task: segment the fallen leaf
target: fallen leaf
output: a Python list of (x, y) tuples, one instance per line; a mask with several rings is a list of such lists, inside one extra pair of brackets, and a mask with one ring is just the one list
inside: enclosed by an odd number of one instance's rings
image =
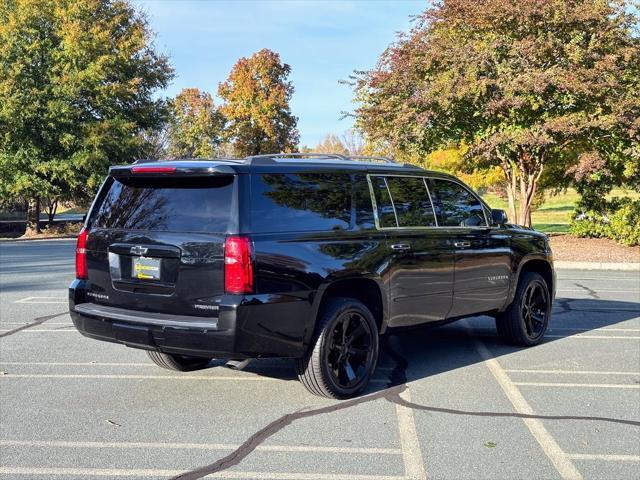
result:
[(488, 448), (493, 448), (497, 446), (497, 444), (491, 441), (489, 441), (485, 443), (484, 446)]

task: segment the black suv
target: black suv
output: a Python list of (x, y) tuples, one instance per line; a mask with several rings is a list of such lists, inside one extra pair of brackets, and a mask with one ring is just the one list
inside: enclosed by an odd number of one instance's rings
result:
[(168, 161), (112, 167), (92, 206), (76, 244), (76, 279), (70, 286), (70, 310), (75, 326), (84, 336), (148, 350), (149, 357), (161, 367), (183, 371), (205, 368), (212, 358), (245, 359), (261, 357), (295, 357), (300, 381), (314, 394), (337, 398), (353, 397), (366, 387), (376, 366), (380, 335), (397, 328), (426, 324), (440, 324), (471, 315), (494, 315), (500, 337), (513, 344), (529, 346), (541, 343), (550, 319), (555, 282), (551, 251), (545, 234), (506, 223), (504, 211), (490, 209), (470, 188), (452, 176), (385, 159), (295, 154), (255, 156), (242, 160)]

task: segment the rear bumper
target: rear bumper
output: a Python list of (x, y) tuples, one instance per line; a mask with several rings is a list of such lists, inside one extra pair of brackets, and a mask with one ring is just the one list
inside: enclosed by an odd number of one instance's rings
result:
[[(230, 297), (228, 304), (220, 306), (217, 317), (186, 316), (133, 310), (95, 303), (86, 294), (86, 281), (74, 280), (69, 289), (69, 308), (71, 317), (75, 326), (81, 334), (92, 339), (123, 344), (129, 347), (157, 351), (172, 354), (217, 358), (253, 358), (262, 356), (299, 357), (303, 352), (303, 333), (307, 327), (302, 328), (301, 335), (291, 335), (291, 328), (282, 328), (289, 325), (292, 311), (304, 308), (304, 302), (269, 298), (273, 302), (261, 301), (257, 298)], [(265, 324), (273, 324), (273, 329), (265, 330)]]

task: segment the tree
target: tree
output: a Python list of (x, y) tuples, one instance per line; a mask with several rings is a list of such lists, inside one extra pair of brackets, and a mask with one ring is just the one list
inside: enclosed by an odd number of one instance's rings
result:
[(464, 144), (459, 146), (452, 145), (448, 148), (437, 150), (424, 157), (422, 161), (414, 161), (411, 163), (418, 163), (425, 168), (449, 173), (458, 177), (474, 189), (483, 191), (501, 184), (502, 178), (500, 167), (478, 168), (473, 170), (469, 170), (470, 165), (466, 157), (470, 148)]
[(224, 125), (224, 119), (215, 106), (211, 95), (196, 88), (188, 88), (182, 90), (174, 99), (171, 106), (171, 118), (168, 131), (169, 143), (168, 151), (170, 156), (174, 158), (210, 158), (216, 155), (216, 151), (222, 140), (222, 132)]
[(365, 143), (363, 138), (360, 134), (356, 129), (352, 128), (343, 133), (341, 137), (341, 141), (350, 156), (351, 155), (356, 156), (365, 155)]
[(348, 151), (340, 139), (340, 138), (335, 135), (331, 134), (326, 134), (321, 141), (313, 150), (314, 153), (332, 153), (344, 155), (348, 155), (350, 153)]
[(221, 112), (228, 122), (226, 137), (233, 145), (236, 156), (241, 156), (294, 151), (300, 137), (296, 128), (297, 119), (290, 111), (289, 102), (294, 90), (293, 84), (287, 80), (291, 70), (290, 65), (281, 63), (279, 54), (264, 48), (249, 58), (241, 58), (233, 67), (227, 81), (219, 84), (218, 95), (224, 102), (221, 107)]
[(623, 1), (611, 0), (522, 0), (515, 2), (508, 0), (443, 0), (424, 12), (410, 32), (403, 35), (385, 51), (374, 71), (356, 73), (357, 123), (369, 142), (386, 145), (392, 151), (424, 156), (434, 150), (464, 141), (470, 147), (465, 159), (478, 169), (497, 165), (502, 170), (509, 203), (510, 220), (530, 226), (531, 207), (544, 172), (559, 172), (565, 177), (572, 166), (597, 157), (617, 171), (631, 170), (638, 164), (639, 118), (640, 39), (634, 33), (639, 21)]
[(8, 0), (0, 3), (0, 193), (1, 197), (29, 200), (27, 233), (38, 229), (40, 199), (72, 198), (76, 201), (86, 200), (92, 196), (111, 164), (131, 161), (143, 149), (142, 130), (158, 128), (166, 114), (165, 101), (154, 98), (154, 90), (165, 87), (173, 74), (166, 57), (155, 52), (147, 20), (125, 0)]

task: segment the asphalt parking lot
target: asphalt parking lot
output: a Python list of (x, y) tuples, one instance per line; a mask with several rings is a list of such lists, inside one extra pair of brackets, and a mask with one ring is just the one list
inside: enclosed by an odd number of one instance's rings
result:
[(0, 479), (199, 478), (337, 480), (559, 478), (620, 479), (640, 478), (640, 275), (636, 272), (604, 271), (558, 271), (559, 283), (551, 329), (544, 344), (527, 350), (500, 345), (491, 318), (478, 317), (435, 329), (420, 329), (387, 338), (374, 382), (365, 396), (341, 403), (312, 396), (296, 381), (292, 363), (282, 360), (256, 360), (243, 371), (231, 371), (215, 360), (207, 370), (180, 375), (154, 366), (143, 351), (86, 339), (74, 330), (67, 312), (66, 289), (73, 276), (73, 241), (43, 241), (39, 242), (2, 242), (0, 248)]

